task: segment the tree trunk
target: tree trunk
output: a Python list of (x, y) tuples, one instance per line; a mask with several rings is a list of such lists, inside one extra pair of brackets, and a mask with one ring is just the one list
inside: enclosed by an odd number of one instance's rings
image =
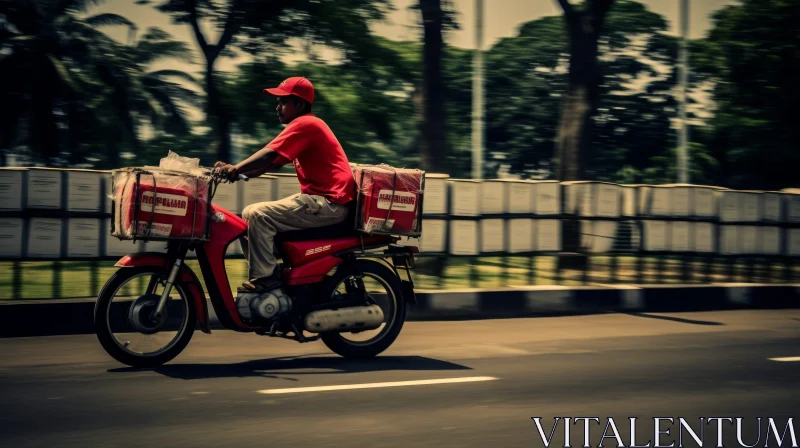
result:
[(446, 121), (444, 85), (441, 66), (443, 47), (442, 31), (443, 27), (443, 12), (441, 6), (441, 0), (420, 0), (424, 32), (423, 67), (423, 112), (421, 150), (421, 156), (423, 169), (429, 172), (445, 172), (447, 147), (446, 138)]
[(597, 109), (599, 100), (599, 88), (602, 81), (598, 59), (598, 40), (605, 16), (614, 0), (589, 0), (582, 10), (576, 9), (565, 0), (559, 0), (564, 12), (570, 43), (570, 60), (568, 76), (568, 87), (563, 101), (562, 112), (556, 143), (556, 151), (558, 162), (558, 179), (562, 181), (579, 180), (587, 180), (586, 162), (591, 156), (591, 142), (593, 126), (592, 118)]
[(217, 88), (215, 75), (213, 66), (215, 61), (212, 59), (207, 61), (205, 77), (207, 100), (207, 119), (211, 125), (213, 141), (212, 145), (216, 148), (216, 156), (217, 160), (229, 163), (235, 163), (230, 159), (231, 155), (230, 130), (230, 122), (228, 114)]
[[(588, 0), (582, 9), (577, 9), (566, 0), (557, 0), (563, 9), (570, 42), (570, 59), (567, 90), (563, 99), (562, 112), (556, 143), (558, 177), (559, 181), (590, 180), (587, 174), (587, 161), (591, 156), (591, 142), (593, 127), (592, 118), (597, 109), (599, 100), (599, 88), (602, 81), (598, 59), (598, 39), (605, 16), (614, 0)], [(577, 219), (565, 219), (562, 223), (562, 247), (565, 252), (581, 252), (581, 222)], [(569, 261), (572, 268), (586, 269), (586, 260), (583, 254)], [(559, 263), (570, 260), (561, 257)]]

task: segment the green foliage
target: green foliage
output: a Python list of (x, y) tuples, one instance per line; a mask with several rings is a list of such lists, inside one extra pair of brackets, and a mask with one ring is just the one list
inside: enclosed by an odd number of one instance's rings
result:
[[(0, 80), (5, 88), (1, 95), (5, 106), (0, 117), (0, 147), (27, 146), (31, 163), (104, 167), (116, 166), (122, 151), (135, 151), (139, 147), (141, 126), (149, 126), (156, 132), (179, 134), (189, 132), (181, 101), (194, 105), (198, 99), (195, 93), (172, 80), (177, 77), (184, 82), (192, 81), (189, 75), (176, 71), (148, 72), (148, 64), (164, 57), (185, 57), (190, 54), (186, 44), (173, 41), (169, 35), (160, 30), (149, 30), (137, 43), (133, 37), (137, 27), (127, 19), (115, 14), (102, 14), (81, 18), (95, 2), (68, 0), (57, 2), (33, 2), (13, 1), (3, 16), (2, 29), (4, 58), (0, 59)], [(108, 26), (125, 26), (130, 30), (129, 45), (121, 45), (100, 31)]]
[[(88, 15), (96, 2), (77, 0), (29, 2), (20, 0), (1, 0), (4, 7), (0, 17), (0, 100), (0, 149), (27, 147), (35, 162), (59, 165), (110, 167), (125, 164), (154, 164), (170, 150), (214, 162), (214, 119), (190, 122), (188, 110), (207, 106), (209, 83), (199, 83), (192, 74), (174, 70), (150, 70), (154, 62), (172, 59), (209, 65), (236, 49), (255, 57), (232, 73), (213, 73), (212, 81), (219, 91), (217, 106), (229, 121), (236, 140), (248, 155), (273, 139), (282, 129), (275, 116), (275, 100), (262, 92), (288, 76), (307, 75), (319, 90), (314, 112), (329, 124), (353, 161), (412, 167), (419, 165), (422, 76), (422, 32), (416, 42), (394, 42), (370, 33), (368, 27), (392, 9), (389, 0), (312, 0), (284, 1), (238, 0), (161, 0), (152, 3), (179, 23), (205, 23), (228, 37), (207, 45), (199, 59), (191, 50), (191, 43), (179, 42), (160, 29), (140, 30), (126, 18), (113, 14)], [(740, 188), (773, 189), (798, 186), (798, 128), (791, 112), (800, 99), (797, 75), (800, 71), (800, 2), (793, 0), (745, 0), (716, 12), (708, 37), (690, 42), (691, 86), (713, 82), (714, 116), (703, 126), (691, 128), (689, 153), (692, 182)], [(600, 40), (601, 90), (588, 167), (595, 179), (627, 183), (675, 182), (677, 104), (676, 99), (678, 40), (667, 33), (666, 19), (633, 0), (616, 0), (607, 16)], [(569, 51), (564, 18), (558, 15), (521, 24), (514, 36), (502, 39), (486, 51), (486, 177), (496, 176), (502, 165), (521, 178), (550, 176), (566, 78)], [(441, 68), (445, 80), (447, 167), (454, 177), (469, 177), (471, 168), (472, 51), (445, 46)], [(327, 63), (310, 53), (307, 62), (286, 65), (281, 59), (296, 41), (339, 51), (339, 59)], [(102, 31), (115, 26), (130, 30), (125, 44), (114, 41)], [(445, 1), (447, 30), (458, 26), (450, 4)]]
[(719, 182), (735, 188), (774, 189), (799, 186), (796, 169), (800, 164), (800, 155), (796, 149), (800, 136), (794, 115), (796, 106), (800, 100), (800, 88), (797, 81), (800, 70), (800, 35), (797, 31), (800, 18), (800, 2), (792, 0), (744, 0), (739, 4), (726, 7), (713, 15), (714, 25), (708, 36), (693, 46), (693, 60), (700, 76), (717, 81), (712, 95), (716, 105), (716, 113), (702, 137), (713, 157), (720, 161)]

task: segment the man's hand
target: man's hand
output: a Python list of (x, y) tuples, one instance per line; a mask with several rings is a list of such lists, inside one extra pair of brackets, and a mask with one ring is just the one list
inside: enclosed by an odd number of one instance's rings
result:
[(238, 180), (239, 171), (237, 167), (233, 165), (223, 162), (219, 161), (214, 164), (214, 172), (222, 176), (231, 182)]

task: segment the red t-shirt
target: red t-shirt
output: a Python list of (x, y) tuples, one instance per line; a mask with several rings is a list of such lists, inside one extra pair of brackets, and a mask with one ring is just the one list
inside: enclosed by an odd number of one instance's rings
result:
[(267, 146), (294, 164), (301, 187), (301, 193), (322, 196), (337, 204), (344, 204), (356, 198), (356, 185), (352, 169), (341, 145), (325, 122), (312, 114), (307, 114), (295, 119)]

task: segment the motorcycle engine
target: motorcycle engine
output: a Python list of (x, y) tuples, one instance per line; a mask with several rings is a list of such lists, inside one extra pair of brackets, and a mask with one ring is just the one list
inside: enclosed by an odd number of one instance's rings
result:
[(264, 293), (240, 293), (236, 299), (237, 310), (242, 318), (251, 321), (258, 318), (270, 320), (287, 313), (292, 310), (292, 300), (281, 288), (277, 288)]

